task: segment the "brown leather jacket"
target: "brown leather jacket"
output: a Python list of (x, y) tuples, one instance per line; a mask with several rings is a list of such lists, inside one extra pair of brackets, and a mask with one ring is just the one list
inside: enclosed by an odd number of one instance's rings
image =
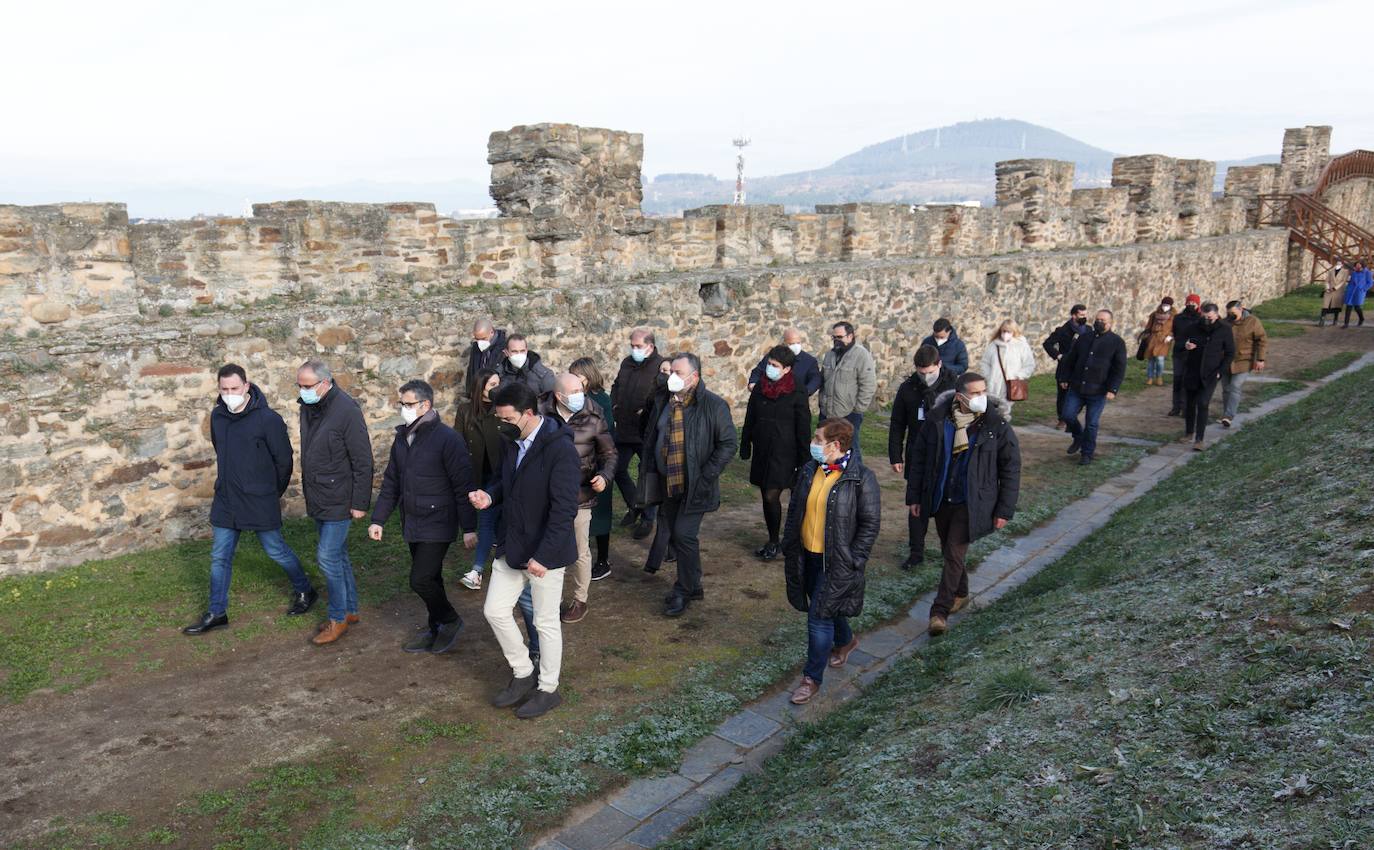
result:
[(596, 476), (601, 476), (609, 488), (612, 484), (617, 462), (617, 452), (615, 443), (600, 407), (588, 397), (582, 410), (565, 420), (557, 406), (556, 397), (552, 391), (540, 397), (539, 412), (543, 415), (564, 423), (572, 431), (582, 474), (579, 493), (579, 508), (593, 507), (599, 495), (591, 489), (590, 482)]

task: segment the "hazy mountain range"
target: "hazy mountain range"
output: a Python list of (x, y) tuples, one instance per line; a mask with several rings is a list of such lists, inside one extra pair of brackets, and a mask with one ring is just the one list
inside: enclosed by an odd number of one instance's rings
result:
[[(746, 175), (747, 202), (783, 204), (791, 210), (810, 209), (814, 204), (853, 201), (896, 202), (993, 202), (995, 162), (1030, 157), (1075, 161), (1077, 186), (1109, 186), (1113, 153), (1047, 128), (1017, 120), (987, 119), (921, 131), (871, 145), (814, 170), (771, 176)], [(440, 214), (486, 209), (494, 206), (484, 183), (460, 179), (417, 182), (358, 180), (344, 183), (304, 186), (215, 182), (193, 185), (183, 183), (92, 180), (77, 174), (54, 176), (52, 169), (27, 168), (24, 163), (6, 162), (0, 178), (0, 203), (39, 204), (66, 201), (124, 201), (135, 218), (188, 218), (198, 214), (246, 215), (252, 202), (298, 199), (363, 202), (421, 201), (434, 203)], [(644, 212), (672, 216), (687, 208), (732, 202), (735, 178), (693, 173), (667, 173), (644, 179)], [(1216, 187), (1219, 191), (1228, 165), (1279, 161), (1275, 155), (1218, 163)]]

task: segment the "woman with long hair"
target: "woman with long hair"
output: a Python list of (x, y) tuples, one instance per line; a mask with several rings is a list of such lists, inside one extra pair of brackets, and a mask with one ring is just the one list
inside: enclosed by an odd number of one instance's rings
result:
[[(613, 488), (607, 487), (598, 497), (592, 511), (589, 535), (595, 541), (596, 553), (591, 572), (591, 581), (602, 580), (610, 574), (609, 553), (609, 543), (612, 521), (612, 502)], [(587, 398), (598, 405), (613, 436), (617, 427), (613, 416), (611, 399), (605, 388), (604, 377), (591, 357), (583, 357), (574, 361), (569, 367), (568, 371), (582, 379), (583, 390)]]

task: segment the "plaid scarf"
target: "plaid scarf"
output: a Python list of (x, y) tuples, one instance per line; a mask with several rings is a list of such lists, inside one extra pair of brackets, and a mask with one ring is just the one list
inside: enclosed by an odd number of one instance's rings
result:
[(670, 419), (664, 453), (664, 470), (666, 478), (666, 495), (671, 498), (683, 495), (686, 489), (685, 472), (686, 461), (684, 412), (686, 407), (693, 402), (694, 391), (684, 391), (677, 397), (670, 398)]

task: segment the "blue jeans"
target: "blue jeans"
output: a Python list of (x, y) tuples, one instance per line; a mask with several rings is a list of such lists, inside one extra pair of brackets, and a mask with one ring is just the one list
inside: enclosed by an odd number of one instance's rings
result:
[(1146, 374), (1147, 380), (1158, 378), (1162, 378), (1164, 373), (1165, 360), (1165, 356), (1158, 356), (1147, 358)]
[(490, 560), (490, 554), (495, 542), (497, 528), (501, 517), (501, 505), (493, 505), (488, 508), (478, 512), (478, 519), (477, 540), (474, 552), (473, 569), (479, 573), (484, 573)]
[(538, 634), (534, 624), (534, 617), (531, 588), (527, 583), (518, 601), (518, 606), (521, 612), (526, 628), (528, 649), (531, 657), (540, 652), (540, 646)]
[(328, 617), (334, 621), (343, 621), (347, 614), (358, 614), (359, 608), (355, 579), (347, 548), (347, 539), (351, 520), (325, 521), (316, 519), (316, 525), (319, 536), (316, 561), (325, 577), (328, 590)]
[[(236, 529), (213, 527), (213, 539), (211, 555), (211, 582), (209, 611), (214, 617), (227, 613), (228, 597), (232, 574), (232, 563), (241, 532)], [(311, 584), (297, 556), (285, 541), (280, 528), (255, 532), (264, 550), (286, 573), (295, 592), (306, 593), (311, 590)]]
[(837, 645), (844, 646), (853, 640), (853, 634), (846, 617), (822, 618), (817, 615), (817, 601), (822, 584), (825, 579), (822, 555), (804, 551), (803, 556), (804, 579), (810, 600), (807, 623), (808, 639), (808, 657), (803, 670), (804, 674), (819, 684), (827, 668), (831, 651)]
[[(1105, 395), (1083, 397), (1070, 387), (1066, 395), (1062, 419), (1073, 438), (1081, 441), (1081, 450), (1083, 455), (1090, 458), (1094, 457), (1100, 419), (1107, 400)], [(1078, 417), (1080, 410), (1086, 410), (1083, 424), (1079, 424)]]

